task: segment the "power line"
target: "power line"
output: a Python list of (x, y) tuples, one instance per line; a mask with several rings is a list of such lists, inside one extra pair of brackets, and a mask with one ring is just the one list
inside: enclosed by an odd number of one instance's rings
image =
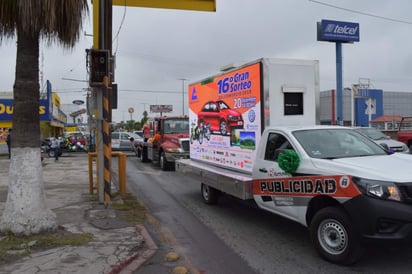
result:
[(412, 22), (396, 19), (391, 18), (377, 15), (363, 12), (345, 8), (333, 5), (319, 1), (314, 0), (310, 0), (308, 1), (316, 3), (318, 4), (327, 6), (342, 10), (344, 10), (350, 12), (372, 17), (390, 21), (407, 24), (411, 24), (412, 26)]

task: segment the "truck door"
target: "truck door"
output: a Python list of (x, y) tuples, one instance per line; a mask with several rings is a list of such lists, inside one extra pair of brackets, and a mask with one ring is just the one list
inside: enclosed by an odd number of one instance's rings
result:
[[(281, 133), (275, 132), (270, 132), (268, 135), (267, 142), (264, 150), (260, 152), (265, 155), (257, 155), (253, 170), (254, 188), (254, 198), (259, 207), (297, 221), (298, 216), (298, 206), (295, 202), (293, 197), (282, 194), (282, 186), (280, 182), (282, 177), (290, 177), (291, 175), (280, 168), (278, 162), (279, 154), (288, 149), (294, 150), (293, 146), (286, 136)], [(267, 180), (263, 184), (261, 179), (270, 179), (273, 178), (273, 180)]]

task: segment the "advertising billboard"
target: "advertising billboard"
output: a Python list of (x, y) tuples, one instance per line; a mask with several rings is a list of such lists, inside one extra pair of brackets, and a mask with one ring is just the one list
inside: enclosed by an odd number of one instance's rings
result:
[(250, 65), (197, 82), (189, 85), (188, 99), (189, 103), (189, 115), (191, 136), (190, 157), (196, 159), (217, 165), (223, 165), (239, 171), (252, 172), (252, 161), (256, 155), (256, 150), (261, 134), (261, 108), (262, 89), (261, 78), (261, 63), (255, 63)]
[(360, 38), (360, 31), (358, 23), (347, 22), (328, 20), (322, 20), (318, 26), (318, 40), (322, 41), (339, 42), (359, 42)]
[[(13, 113), (14, 109), (13, 104), (13, 99), (0, 99), (0, 121), (12, 121)], [(48, 102), (46, 99), (43, 99), (39, 100), (39, 109), (40, 121), (49, 121), (49, 114), (47, 106), (48, 106)]]

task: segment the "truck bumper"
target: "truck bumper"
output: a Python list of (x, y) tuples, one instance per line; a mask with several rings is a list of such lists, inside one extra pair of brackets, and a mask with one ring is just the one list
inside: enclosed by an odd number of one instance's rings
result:
[(364, 241), (370, 243), (376, 243), (403, 245), (412, 245), (412, 204), (409, 204), (383, 200), (372, 198), (365, 195), (361, 195), (346, 202), (344, 206), (353, 222), (353, 225), (357, 227)]
[(190, 156), (189, 152), (186, 152), (182, 153), (165, 153), (165, 157), (168, 162), (174, 162), (179, 159), (189, 159), (190, 157)]

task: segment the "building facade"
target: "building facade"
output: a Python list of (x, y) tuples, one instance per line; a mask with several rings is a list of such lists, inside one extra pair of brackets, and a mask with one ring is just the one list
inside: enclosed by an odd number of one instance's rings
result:
[[(343, 104), (342, 108), (343, 116), (343, 125), (348, 126), (371, 126), (370, 122), (382, 116), (397, 116), (412, 117), (412, 92), (403, 92), (385, 91), (377, 89), (361, 89), (353, 93), (351, 88), (345, 88), (342, 94)], [(336, 111), (337, 107), (336, 102), (336, 90), (327, 90), (320, 93), (320, 124), (335, 124), (338, 119), (336, 116)]]
[[(62, 135), (66, 124), (67, 124), (67, 116), (60, 108), (60, 99), (57, 93), (51, 92), (51, 85), (49, 81), (47, 81), (47, 92), (39, 100), (39, 104), (40, 126), (41, 130), (39, 140), (44, 138), (58, 135)], [(9, 128), (13, 128), (13, 92), (0, 92), (0, 130), (1, 134), (0, 139), (0, 145), (5, 145), (5, 142)]]

